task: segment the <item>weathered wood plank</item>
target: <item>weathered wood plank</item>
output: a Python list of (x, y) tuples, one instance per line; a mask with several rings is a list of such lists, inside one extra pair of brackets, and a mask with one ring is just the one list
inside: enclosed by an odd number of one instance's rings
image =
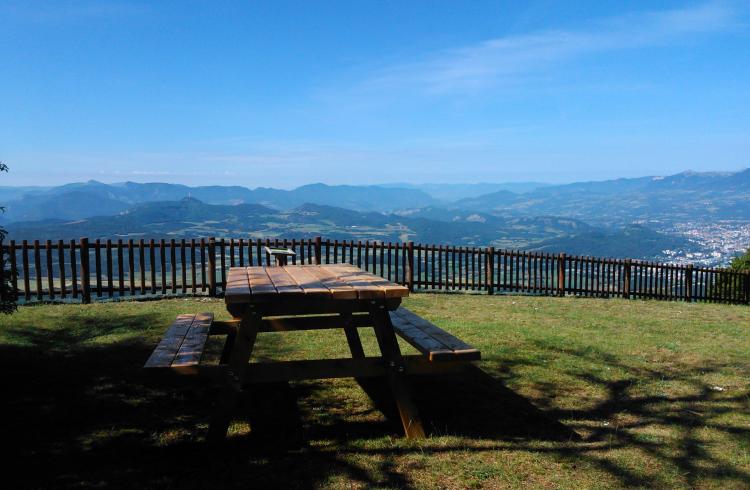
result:
[(341, 280), (347, 283), (360, 292), (359, 298), (368, 297), (385, 297), (387, 298), (408, 296), (409, 292), (407, 287), (396, 284), (373, 274), (362, 270), (352, 265), (339, 265), (337, 266), (329, 266), (334, 274)]
[(471, 346), (433, 324), (427, 320), (417, 315), (406, 308), (402, 307), (392, 312), (392, 316), (396, 315), (400, 317), (424, 331), (431, 336), (439, 340), (447, 347), (455, 351), (468, 350), (476, 350)]
[(251, 296), (251, 291), (248, 276), (247, 268), (234, 268), (229, 271), (225, 293), (225, 301), (229, 303), (246, 302), (250, 300)]
[(392, 322), (396, 331), (399, 335), (425, 355), (432, 361), (441, 360), (478, 360), (481, 356), (480, 351), (405, 308), (402, 307), (390, 312)]
[(432, 337), (419, 328), (400, 317), (391, 315), (391, 319), (395, 330), (410, 344), (425, 355), (431, 356), (435, 354), (452, 354), (452, 351), (440, 341)]
[(382, 376), (387, 373), (386, 362), (380, 357), (365, 357), (361, 358), (343, 358), (272, 362), (266, 363), (249, 363), (245, 371), (245, 384), (311, 379), (321, 379), (355, 377), (360, 378), (365, 377)]
[(332, 296), (331, 290), (324, 285), (317, 277), (310, 273), (309, 268), (294, 266), (289, 267), (285, 265), (284, 269), (292, 279), (303, 291), (305, 295), (317, 295)]
[(325, 269), (343, 283), (348, 285), (356, 291), (359, 299), (376, 299), (385, 297), (385, 289), (373, 283), (365, 272), (361, 271), (358, 267), (346, 264), (329, 266)]
[(368, 315), (349, 315), (346, 323), (339, 314), (330, 314), (328, 315), (308, 316), (273, 318), (263, 319), (260, 329), (261, 332), (291, 331), (304, 330), (333, 329), (339, 329), (350, 325), (352, 328), (365, 327), (372, 327), (372, 322)]
[(331, 271), (329, 267), (307, 266), (306, 265), (305, 270), (320, 281), (330, 292), (333, 299), (357, 299), (359, 296), (357, 290), (350, 285), (341, 280)]
[(201, 359), (213, 320), (213, 313), (198, 313), (195, 317), (174, 359), (171, 364), (171, 367), (177, 367), (193, 365), (197, 365)]
[(174, 359), (184, 339), (194, 320), (196, 315), (188, 314), (183, 314), (178, 316), (154, 350), (144, 366), (146, 368), (169, 367)]
[(303, 295), (304, 291), (300, 287), (283, 267), (269, 267), (265, 270), (279, 295)]
[(261, 266), (249, 267), (246, 270), (252, 296), (272, 295), (276, 295), (277, 293), (276, 289), (267, 273), (267, 268)]

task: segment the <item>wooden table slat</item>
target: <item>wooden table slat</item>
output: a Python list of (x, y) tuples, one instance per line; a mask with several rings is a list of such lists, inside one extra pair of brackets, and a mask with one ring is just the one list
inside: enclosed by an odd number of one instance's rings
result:
[(272, 281), (268, 275), (265, 267), (246, 267), (246, 274), (252, 296), (265, 295), (274, 295), (278, 293)]
[(265, 271), (279, 294), (304, 294), (304, 292), (301, 288), (283, 267), (267, 267)]
[(309, 273), (315, 277), (328, 288), (331, 294), (334, 299), (357, 299), (359, 296), (357, 290), (350, 285), (338, 279), (336, 275), (331, 272), (328, 267), (310, 266), (301, 266)]
[(356, 290), (360, 299), (380, 299), (385, 297), (385, 289), (376, 285), (366, 276), (364, 272), (354, 266), (348, 265), (328, 265), (325, 270), (332, 274), (340, 281)]
[(228, 275), (225, 293), (225, 298), (227, 302), (246, 302), (250, 300), (251, 296), (251, 291), (246, 268), (231, 268)]
[(283, 268), (295, 282), (303, 291), (307, 295), (332, 295), (332, 291), (327, 287), (310, 272), (308, 268), (296, 266), (288, 266)]
[[(351, 265), (341, 265), (337, 266), (328, 266), (339, 278), (358, 290), (373, 294), (366, 297), (378, 297), (395, 298), (408, 296), (408, 288), (394, 283), (368, 272), (363, 271), (355, 266)], [(361, 294), (359, 298), (364, 298)]]

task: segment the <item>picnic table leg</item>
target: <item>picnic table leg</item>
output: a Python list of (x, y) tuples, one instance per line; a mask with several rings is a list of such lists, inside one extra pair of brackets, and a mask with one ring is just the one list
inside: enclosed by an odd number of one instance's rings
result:
[(351, 324), (352, 317), (351, 313), (341, 313), (341, 317), (345, 324), (344, 329), (348, 344), (353, 358), (364, 358), (365, 356), (357, 328)]
[(373, 320), (376, 335), (381, 352), (389, 367), (387, 376), (389, 385), (394, 397), (402, 424), (407, 438), (425, 438), (425, 433), (417, 409), (411, 398), (407, 380), (404, 373), (404, 364), (391, 320), (385, 305), (373, 302), (370, 309), (370, 314)]
[(232, 416), (238, 402), (242, 389), (247, 364), (250, 358), (261, 323), (261, 314), (251, 308), (243, 317), (234, 341), (229, 362), (229, 369), (227, 373), (226, 384), (217, 402), (216, 409), (211, 421), (207, 438), (209, 443), (218, 443), (225, 439)]
[(231, 358), (237, 336), (238, 329), (234, 328), (230, 328), (227, 333), (226, 341), (225, 342), (220, 359), (219, 364), (228, 364)]
[[(394, 419), (398, 416), (394, 401), (388, 384), (385, 379), (378, 377), (379, 378), (361, 377), (363, 378), (354, 378), (362, 390), (367, 394), (374, 406), (390, 419)], [(353, 358), (364, 358), (365, 354), (357, 328), (350, 324), (353, 316), (349, 313), (342, 313), (341, 316), (344, 321), (344, 329), (349, 347)]]

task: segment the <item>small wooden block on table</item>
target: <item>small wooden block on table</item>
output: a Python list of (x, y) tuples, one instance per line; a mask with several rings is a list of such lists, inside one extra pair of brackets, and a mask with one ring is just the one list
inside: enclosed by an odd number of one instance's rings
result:
[(276, 264), (282, 266), (288, 264), (288, 258), (296, 256), (296, 254), (293, 250), (286, 248), (279, 248), (266, 246), (264, 249), (266, 253), (268, 258), (274, 257)]

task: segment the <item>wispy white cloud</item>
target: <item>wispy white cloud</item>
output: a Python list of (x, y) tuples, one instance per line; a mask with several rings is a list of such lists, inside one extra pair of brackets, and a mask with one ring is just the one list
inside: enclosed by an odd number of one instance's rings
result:
[(713, 33), (729, 29), (738, 23), (737, 11), (731, 3), (708, 3), (688, 8), (656, 12), (641, 12), (594, 22), (579, 30), (550, 30), (492, 39), (476, 44), (431, 54), (423, 59), (387, 67), (374, 73), (359, 88), (372, 91), (411, 87), (428, 93), (446, 93), (476, 91), (493, 86), (518, 84), (543, 75), (546, 70), (578, 58), (599, 53), (676, 43), (700, 34)]

